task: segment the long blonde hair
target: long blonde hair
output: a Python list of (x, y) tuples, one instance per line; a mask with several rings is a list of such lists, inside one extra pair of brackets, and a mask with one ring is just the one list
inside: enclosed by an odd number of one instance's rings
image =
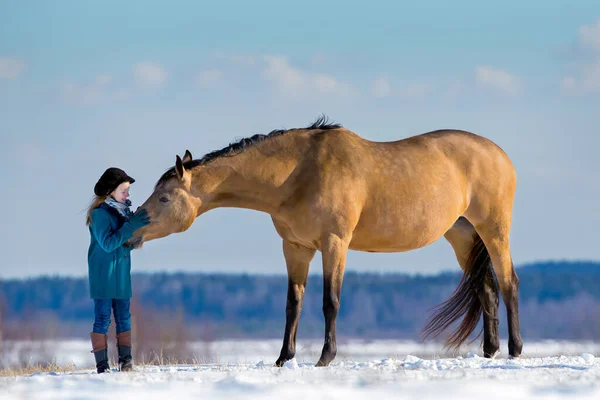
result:
[(103, 203), (104, 203), (106, 199), (109, 196), (94, 196), (94, 197), (88, 208), (86, 219), (86, 226), (89, 226), (92, 222), (92, 211), (97, 208)]

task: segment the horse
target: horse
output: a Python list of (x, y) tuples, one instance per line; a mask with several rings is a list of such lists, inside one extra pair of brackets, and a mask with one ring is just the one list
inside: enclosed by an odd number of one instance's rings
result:
[(318, 249), (322, 253), (323, 276), (323, 311), (325, 322), (325, 340), (317, 366), (328, 366), (336, 355), (336, 323), (348, 249), (371, 252), (404, 252), (429, 245), (443, 236), (451, 244), (463, 273), (462, 279), (449, 299), (436, 308), (423, 331), (425, 337), (438, 335), (461, 317), (462, 321), (445, 342), (450, 347), (458, 348), (474, 330), (483, 313), (483, 352), (485, 357), (493, 357), (499, 352), (498, 319), (499, 289), (506, 306), (509, 338), (508, 347), (510, 357), (520, 357), (523, 345), (519, 329), (518, 300), (519, 281), (512, 262), (509, 239), (516, 182), (515, 170), (507, 154), (489, 139), (462, 130), (438, 130), (390, 142), (372, 142), (322, 116), (308, 127), (274, 131), (247, 137), (195, 160), (188, 149), (158, 180), (153, 192), (140, 208), (146, 209), (151, 218), (151, 224), (136, 230), (126, 245), (139, 249), (145, 242), (187, 230), (199, 215), (219, 207), (239, 207), (268, 213), (281, 239), (288, 277), (285, 329), (282, 348), (275, 365), (281, 366), (296, 355), (296, 336), (310, 263)]

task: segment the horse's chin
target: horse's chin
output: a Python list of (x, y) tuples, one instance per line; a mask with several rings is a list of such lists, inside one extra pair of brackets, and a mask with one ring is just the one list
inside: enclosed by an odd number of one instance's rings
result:
[(126, 242), (126, 246), (132, 249), (141, 249), (143, 246), (143, 241), (142, 237), (135, 237)]

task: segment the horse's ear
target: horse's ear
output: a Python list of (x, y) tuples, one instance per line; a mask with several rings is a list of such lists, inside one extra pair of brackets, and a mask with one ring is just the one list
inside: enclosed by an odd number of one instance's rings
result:
[(178, 154), (176, 157), (176, 171), (179, 179), (182, 180), (184, 176), (185, 170), (182, 159), (181, 159)]
[(186, 150), (185, 154), (182, 160), (183, 163), (185, 163), (193, 160), (191, 152), (188, 150)]

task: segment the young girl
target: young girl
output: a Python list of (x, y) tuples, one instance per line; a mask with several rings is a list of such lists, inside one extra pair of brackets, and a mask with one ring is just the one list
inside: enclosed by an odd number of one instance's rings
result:
[(89, 227), (91, 239), (88, 254), (88, 266), (90, 295), (94, 302), (95, 321), (90, 335), (98, 373), (109, 371), (107, 344), (107, 334), (110, 322), (112, 308), (116, 325), (118, 352), (120, 371), (132, 371), (130, 308), (130, 299), (132, 295), (130, 270), (131, 268), (130, 249), (123, 245), (132, 235), (135, 230), (150, 223), (150, 219), (144, 209), (134, 215), (130, 209), (129, 186), (136, 181), (119, 168), (108, 168), (100, 178), (94, 188), (95, 197), (88, 211), (86, 223)]

